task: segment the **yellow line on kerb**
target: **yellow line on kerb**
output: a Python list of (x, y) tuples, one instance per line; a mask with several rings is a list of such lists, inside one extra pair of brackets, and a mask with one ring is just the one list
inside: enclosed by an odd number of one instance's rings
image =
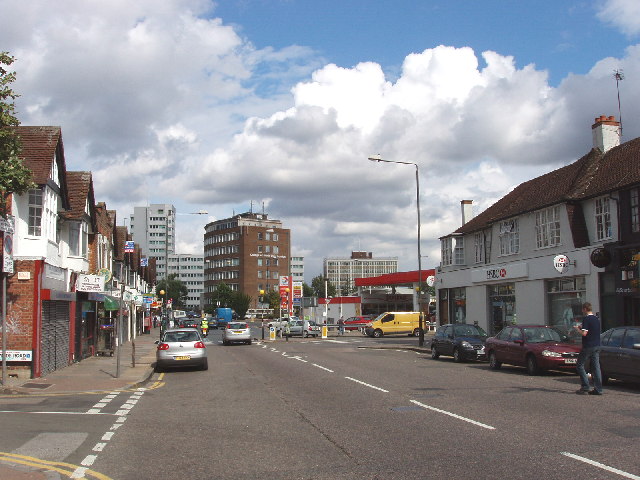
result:
[[(75, 478), (71, 477), (78, 468), (84, 468), (77, 465), (61, 462), (47, 461), (33, 457), (5, 452), (0, 452), (0, 461), (9, 463), (18, 464), (35, 467), (39, 469), (50, 471), (54, 471), (67, 476), (69, 478)], [(95, 471), (88, 469), (84, 471), (85, 477), (92, 478), (99, 480), (112, 480), (110, 477)]]

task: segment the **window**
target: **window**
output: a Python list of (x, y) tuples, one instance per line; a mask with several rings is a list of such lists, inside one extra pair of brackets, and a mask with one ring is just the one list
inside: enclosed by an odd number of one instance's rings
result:
[(457, 265), (464, 265), (464, 237), (458, 237), (453, 239), (455, 244), (454, 251), (454, 263)]
[(474, 239), (475, 263), (480, 263), (484, 262), (484, 252), (485, 250), (484, 233), (482, 232), (474, 234)]
[(28, 235), (39, 236), (41, 235), (42, 212), (43, 206), (43, 198), (41, 189), (34, 189), (29, 191), (28, 198), (29, 196), (29, 202), (28, 206), (29, 210), (28, 231)]
[(447, 266), (452, 265), (453, 261), (453, 240), (450, 236), (446, 238), (442, 239), (441, 248), (441, 261), (443, 266)]
[(640, 232), (640, 209), (639, 196), (640, 188), (635, 188), (630, 191), (630, 203), (631, 225), (631, 230), (634, 234)]
[(596, 199), (595, 208), (596, 234), (596, 239), (599, 240), (609, 239), (612, 235), (609, 198), (605, 197)]
[(80, 223), (76, 222), (71, 222), (69, 225), (69, 255), (74, 256), (80, 256)]
[(272, 247), (272, 251), (274, 254), (278, 254), (279, 252), (279, 248), (278, 246), (274, 246)]
[(256, 235), (258, 236), (258, 240), (263, 240), (263, 233), (260, 232)]
[(272, 236), (273, 241), (278, 241), (279, 239), (279, 235), (275, 233)]
[(555, 206), (550, 208), (536, 212), (536, 234), (537, 248), (543, 248), (560, 245), (560, 235), (559, 206)]
[(512, 219), (501, 222), (499, 228), (500, 250), (500, 255), (511, 255), (519, 253), (519, 242), (518, 219)]

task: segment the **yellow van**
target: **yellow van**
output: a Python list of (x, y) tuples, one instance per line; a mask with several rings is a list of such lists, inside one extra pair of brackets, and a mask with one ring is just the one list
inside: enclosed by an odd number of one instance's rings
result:
[[(399, 334), (406, 334), (412, 336), (419, 336), (420, 330), (419, 320), (421, 314), (418, 312), (384, 312), (369, 323), (365, 328), (365, 333), (369, 336), (379, 338), (384, 335)], [(422, 314), (424, 329), (424, 314)]]

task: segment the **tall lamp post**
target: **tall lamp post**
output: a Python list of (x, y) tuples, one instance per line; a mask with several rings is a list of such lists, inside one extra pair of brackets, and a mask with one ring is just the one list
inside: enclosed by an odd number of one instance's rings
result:
[(413, 162), (395, 161), (382, 159), (379, 154), (374, 156), (368, 157), (368, 160), (376, 162), (392, 163), (396, 164), (411, 165), (415, 166), (416, 190), (417, 223), (417, 244), (418, 266), (418, 296), (419, 318), (419, 346), (424, 346), (424, 330), (423, 319), (421, 310), (422, 288), (422, 277), (421, 232), (420, 203), (419, 172), (418, 164)]

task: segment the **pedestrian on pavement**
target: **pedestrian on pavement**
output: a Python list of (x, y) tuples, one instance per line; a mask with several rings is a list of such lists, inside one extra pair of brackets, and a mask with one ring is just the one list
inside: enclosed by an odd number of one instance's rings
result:
[(341, 316), (338, 321), (339, 333), (339, 335), (344, 335), (345, 331), (345, 324), (343, 316)]
[[(599, 318), (593, 314), (591, 303), (585, 302), (582, 307), (583, 315), (582, 324), (575, 325), (574, 328), (582, 337), (582, 349), (578, 357), (577, 364), (577, 370), (580, 376), (581, 382), (581, 388), (575, 393), (579, 394), (602, 395), (602, 379), (599, 360), (601, 327)], [(589, 390), (590, 386), (588, 376), (585, 367), (586, 361), (590, 361), (590, 369), (593, 382), (593, 389)]]

